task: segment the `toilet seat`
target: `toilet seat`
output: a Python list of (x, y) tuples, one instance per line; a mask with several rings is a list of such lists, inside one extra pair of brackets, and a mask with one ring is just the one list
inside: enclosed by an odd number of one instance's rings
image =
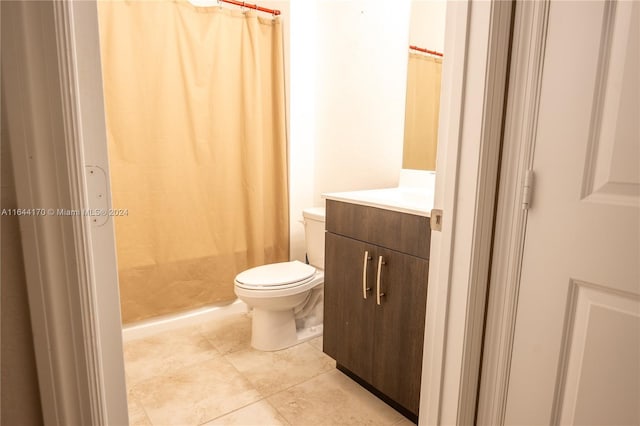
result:
[(277, 263), (264, 265), (252, 268), (237, 275), (235, 281), (235, 286), (248, 290), (258, 290), (267, 291), (288, 289), (303, 286), (313, 280), (316, 274), (316, 270), (313, 266), (294, 260), (295, 261)]

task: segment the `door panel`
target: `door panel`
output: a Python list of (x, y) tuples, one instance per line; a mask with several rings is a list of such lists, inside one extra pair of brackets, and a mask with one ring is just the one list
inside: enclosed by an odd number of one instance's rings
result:
[(534, 196), (528, 215), (506, 414), (506, 424), (575, 424), (579, 423), (640, 424), (640, 374), (640, 157), (639, 104), (640, 2), (552, 2), (550, 9), (533, 169), (536, 177)]
[(640, 51), (638, 41), (640, 37), (640, 28), (638, 24), (638, 6), (628, 2), (612, 2), (603, 7), (601, 30), (601, 43), (597, 55), (595, 91), (592, 107), (592, 116), (588, 136), (588, 145), (583, 186), (583, 197), (596, 202), (634, 206), (638, 205), (640, 193), (640, 174), (636, 163), (640, 160), (640, 127), (637, 122), (640, 117), (640, 109), (638, 98), (640, 91)]
[[(428, 270), (429, 261), (416, 257), (407, 255), (391, 250), (379, 248), (377, 254), (383, 258), (385, 263), (380, 266), (381, 292), (385, 294), (380, 298), (381, 304), (376, 306), (374, 348), (375, 367), (373, 371), (373, 385), (394, 400), (414, 413), (418, 414), (421, 377), (424, 329), (425, 319)], [(377, 269), (379, 256), (374, 261)], [(374, 282), (374, 299), (376, 290)]]
[(563, 377), (560, 390), (557, 418), (560, 424), (608, 424), (625, 425), (638, 424), (640, 385), (640, 322), (637, 317), (640, 310), (640, 298), (636, 295), (613, 291), (609, 288), (578, 281), (574, 281), (570, 284), (569, 311), (565, 325), (568, 331), (561, 352), (559, 377)]
[[(325, 237), (324, 331), (323, 351), (338, 361), (345, 367), (366, 381), (371, 381), (373, 356), (374, 300), (370, 291), (366, 300), (363, 298), (362, 283), (365, 251), (369, 251), (371, 258), (375, 256), (375, 247), (353, 239), (326, 232)], [(374, 272), (373, 260), (367, 262), (368, 283), (370, 283)]]

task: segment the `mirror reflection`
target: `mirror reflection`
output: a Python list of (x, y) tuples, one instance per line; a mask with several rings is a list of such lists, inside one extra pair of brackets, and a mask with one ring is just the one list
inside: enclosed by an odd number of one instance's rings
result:
[(411, 12), (406, 97), (404, 140), (403, 153), (403, 169), (435, 170), (436, 162), (439, 110), (445, 23), (446, 3), (442, 1), (427, 1), (413, 0), (411, 6)]

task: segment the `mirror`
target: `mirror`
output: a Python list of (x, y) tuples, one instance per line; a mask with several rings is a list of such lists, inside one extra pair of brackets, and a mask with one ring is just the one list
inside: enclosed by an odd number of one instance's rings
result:
[(411, 5), (409, 44), (416, 49), (408, 49), (408, 63), (405, 112), (405, 122), (402, 166), (404, 169), (435, 170), (442, 66), (442, 57), (431, 52), (443, 53), (444, 47), (446, 4), (445, 0), (412, 0)]

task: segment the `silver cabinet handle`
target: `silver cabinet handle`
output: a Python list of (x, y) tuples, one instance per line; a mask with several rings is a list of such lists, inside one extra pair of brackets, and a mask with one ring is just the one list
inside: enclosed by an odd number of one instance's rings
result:
[(367, 292), (372, 290), (370, 289), (372, 288), (367, 287), (367, 262), (373, 258), (370, 256), (368, 251), (365, 251), (364, 254), (363, 266), (362, 279), (362, 284), (363, 298), (367, 300)]
[(381, 269), (382, 265), (386, 264), (382, 256), (379, 256), (377, 273), (376, 288), (376, 301), (377, 305), (381, 305), (381, 300), (380, 298), (385, 295), (385, 294), (380, 291), (381, 287)]

